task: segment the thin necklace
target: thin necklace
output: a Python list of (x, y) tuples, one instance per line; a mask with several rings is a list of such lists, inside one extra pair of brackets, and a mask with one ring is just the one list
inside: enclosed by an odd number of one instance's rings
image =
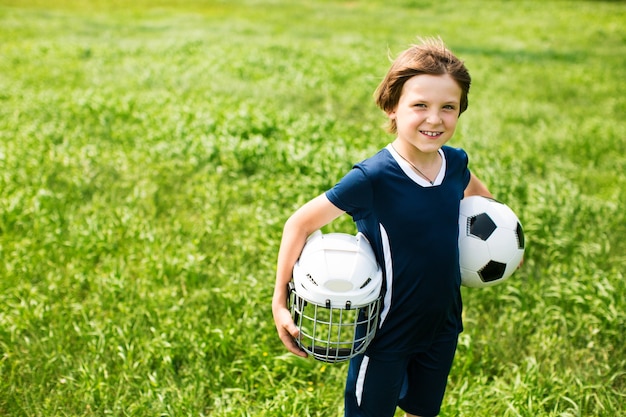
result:
[(398, 151), (393, 144), (391, 142), (391, 146), (398, 155), (405, 161), (419, 174), (431, 184), (429, 185), (434, 185), (435, 180), (432, 180), (427, 176), (418, 168), (410, 161), (406, 158), (400, 153)]

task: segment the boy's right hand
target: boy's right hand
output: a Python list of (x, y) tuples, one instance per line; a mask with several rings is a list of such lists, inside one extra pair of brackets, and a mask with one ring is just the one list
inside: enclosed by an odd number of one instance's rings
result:
[(305, 358), (309, 355), (298, 346), (294, 339), (299, 336), (299, 329), (295, 326), (288, 308), (282, 307), (274, 310), (273, 314), (275, 323), (280, 339), (290, 352), (298, 356)]

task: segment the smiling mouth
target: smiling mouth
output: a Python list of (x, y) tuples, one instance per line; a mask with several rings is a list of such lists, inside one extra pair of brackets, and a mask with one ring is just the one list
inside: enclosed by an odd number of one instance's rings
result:
[(441, 135), (442, 133), (443, 132), (425, 131), (421, 131), (419, 132), (427, 136), (432, 137), (437, 137)]

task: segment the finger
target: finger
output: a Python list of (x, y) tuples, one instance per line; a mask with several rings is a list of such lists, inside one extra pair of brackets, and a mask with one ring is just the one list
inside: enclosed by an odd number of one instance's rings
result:
[(294, 340), (300, 336), (299, 328), (296, 326), (291, 317), (291, 313), (286, 309), (283, 310), (274, 314), (280, 339), (290, 352), (298, 356), (306, 358), (308, 355), (304, 350), (300, 348), (296, 341)]
[(300, 333), (299, 329), (292, 321), (285, 326), (285, 328), (290, 335), (294, 338), (295, 338), (299, 337)]
[(285, 309), (279, 313), (277, 320), (277, 326), (279, 329), (279, 333), (281, 328), (287, 331), (292, 337), (297, 338), (300, 333), (298, 328), (291, 317), (291, 313), (286, 309)]
[(298, 356), (305, 358), (309, 355), (302, 349), (299, 346), (291, 335), (286, 333), (280, 335), (281, 340), (290, 352)]

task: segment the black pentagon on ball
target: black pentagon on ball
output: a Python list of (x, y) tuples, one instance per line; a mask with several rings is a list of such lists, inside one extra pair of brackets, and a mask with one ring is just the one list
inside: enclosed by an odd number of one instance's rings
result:
[(518, 246), (519, 249), (524, 249), (525, 247), (525, 242), (524, 233), (521, 225), (518, 221), (516, 229), (516, 234)]
[(483, 240), (487, 240), (495, 230), (497, 227), (496, 225), (487, 213), (481, 213), (468, 219), (468, 234), (479, 238)]
[(491, 282), (496, 280), (502, 278), (506, 269), (506, 264), (498, 262), (492, 260), (487, 263), (478, 273), (480, 277), (483, 282)]

